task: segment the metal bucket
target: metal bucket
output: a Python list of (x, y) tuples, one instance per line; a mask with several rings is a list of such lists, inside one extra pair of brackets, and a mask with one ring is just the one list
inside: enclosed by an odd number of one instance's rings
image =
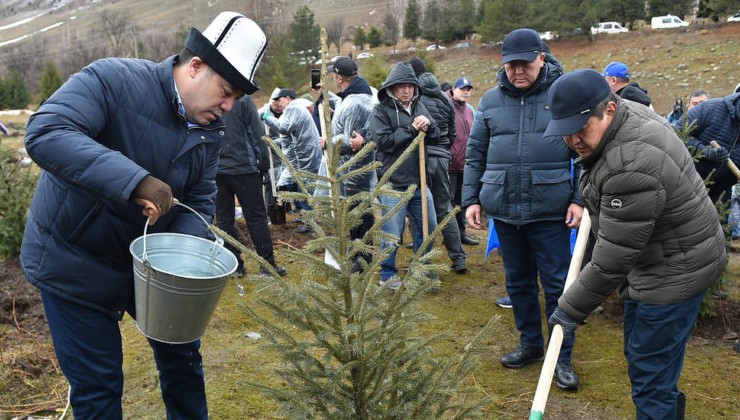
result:
[(202, 336), (229, 277), (237, 269), (237, 260), (233, 254), (222, 246), (223, 240), (212, 241), (189, 235), (174, 233), (160, 233), (147, 235), (145, 226), (144, 235), (131, 242), (130, 249), (133, 259), (136, 312), (136, 324), (139, 331), (147, 337), (162, 342), (174, 344), (193, 342)]

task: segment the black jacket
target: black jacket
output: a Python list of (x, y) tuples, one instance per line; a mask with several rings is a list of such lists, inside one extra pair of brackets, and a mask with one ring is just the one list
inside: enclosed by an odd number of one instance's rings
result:
[(621, 98), (631, 100), (642, 104), (646, 106), (650, 106), (651, 102), (651, 98), (647, 94), (647, 90), (643, 88), (636, 82), (632, 82), (615, 93), (621, 97)]
[(432, 73), (427, 72), (419, 75), (419, 82), (421, 89), (421, 95), (420, 100), (427, 108), (431, 116), (437, 123), (441, 134), (437, 137), (427, 137), (426, 141), (427, 151), (429, 156), (437, 156), (450, 158), (450, 150), (456, 136), (455, 115), (455, 111), (448, 96), (442, 92), (438, 80)]
[(218, 175), (241, 175), (268, 172), (269, 166), (267, 143), (261, 140), (264, 135), (264, 128), (256, 107), (250, 96), (246, 95), (235, 103), (231, 111), (224, 114), (223, 119), (231, 139), (221, 150), (218, 171)]
[[(397, 161), (401, 155), (417, 136), (419, 132), (412, 127), (413, 119), (420, 115), (428, 116), (430, 123), (427, 133), (427, 137), (432, 138), (439, 136), (439, 128), (427, 109), (419, 100), (419, 83), (410, 64), (401, 61), (391, 71), (378, 93), (379, 104), (375, 106), (370, 123), (372, 139), (377, 143), (377, 159), (383, 164), (377, 176), (382, 177), (387, 169)], [(413, 184), (419, 185), (420, 181), (418, 149), (409, 155), (409, 158), (390, 176), (390, 181), (395, 189), (404, 189)], [(390, 89), (395, 84), (409, 83), (416, 87), (414, 96), (409, 107), (410, 111), (406, 111), (401, 103), (392, 96)]]

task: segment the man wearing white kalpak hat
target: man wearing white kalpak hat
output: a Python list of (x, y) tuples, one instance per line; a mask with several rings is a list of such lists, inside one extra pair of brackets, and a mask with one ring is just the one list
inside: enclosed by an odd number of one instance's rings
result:
[(550, 328), (559, 323), (568, 338), (586, 317), (616, 290), (624, 300), (624, 353), (627, 361), (637, 419), (683, 419), (686, 399), (677, 388), (688, 338), (697, 316), (706, 290), (720, 275), (727, 261), (723, 233), (716, 210), (686, 148), (667, 121), (643, 105), (623, 99), (611, 92), (607, 82), (598, 72), (588, 69), (565, 74), (552, 85), (547, 99), (552, 114), (545, 135), (562, 135), (567, 145), (581, 155), (576, 164), (581, 165), (580, 190), (584, 204), (591, 216), (593, 234), (596, 240), (591, 259), (574, 282), (563, 294), (549, 320)]
[[(29, 120), (25, 146), (31, 158), (43, 169), (27, 221), (20, 257), (26, 278), (40, 289), (59, 364), (71, 387), (70, 397), (75, 419), (121, 419), (123, 384), (121, 333), (118, 326), (126, 311), (136, 318), (130, 242), (142, 235), (145, 224), (149, 223), (148, 233), (173, 232), (208, 237), (208, 228), (196, 214), (175, 205), (175, 199), (194, 209), (209, 222), (213, 218), (219, 151), (229, 136), (220, 117), (231, 109), (235, 100), (260, 88), (252, 79), (268, 42), (262, 30), (251, 20), (235, 12), (222, 12), (202, 33), (192, 27), (182, 52), (159, 63), (142, 60), (110, 58), (94, 62), (70, 78)], [(182, 344), (168, 344), (149, 339), (157, 366), (167, 419), (206, 419), (208, 415), (199, 340)], [(150, 413), (164, 419), (165, 413)]]

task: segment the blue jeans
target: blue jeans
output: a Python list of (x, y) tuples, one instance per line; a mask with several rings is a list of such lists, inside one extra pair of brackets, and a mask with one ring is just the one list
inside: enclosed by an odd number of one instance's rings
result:
[(636, 407), (638, 420), (657, 419), (675, 419), (678, 393), (677, 385), (682, 369), (686, 345), (703, 300), (704, 292), (685, 301), (673, 304), (649, 304), (626, 299), (624, 306), (624, 351), (628, 364), (628, 371), (632, 387), (632, 398)]
[[(563, 221), (551, 222), (536, 222), (519, 226), (495, 220), (495, 227), (500, 245), (500, 251), (504, 265), (507, 292), (512, 302), (516, 326), (520, 334), (520, 344), (529, 347), (544, 347), (541, 309), (539, 301), (539, 286), (537, 280), (538, 275), (545, 294), (546, 315), (548, 319), (558, 306), (557, 302), (563, 291), (570, 260), (570, 230)], [(570, 362), (574, 338), (563, 340), (558, 360), (562, 362)]]
[[(298, 193), (302, 192), (298, 186), (299, 185), (294, 183), (278, 187), (280, 191), (294, 192)], [(293, 203), (297, 210), (311, 210), (312, 208), (306, 200), (295, 200)]]
[[(71, 402), (75, 419), (123, 419), (121, 400), (124, 380), (122, 367), (123, 359), (121, 337), (118, 321), (98, 311), (60, 298), (42, 290), (41, 294), (58, 361), (71, 387)], [(160, 386), (168, 419), (207, 419), (208, 415), (199, 339), (191, 343), (174, 345), (149, 340), (159, 372)]]
[[(414, 220), (419, 227), (423, 226), (421, 193), (418, 188), (414, 193), (413, 197), (409, 200), (405, 207), (396, 212), (392, 216), (382, 227), (382, 231), (400, 238), (403, 233), (405, 218), (407, 212)], [(390, 249), (390, 253), (386, 259), (381, 262), (380, 280), (385, 282), (398, 275), (395, 262), (398, 245), (398, 242), (385, 238), (381, 242), (381, 252)], [(430, 233), (437, 227), (436, 214), (434, 208), (432, 195), (427, 187), (426, 193), (427, 197), (428, 227)], [(401, 200), (397, 197), (381, 196), (380, 200), (383, 210), (382, 209), (383, 218)], [(414, 234), (414, 251), (417, 251), (423, 241), (423, 232), (420, 227)]]

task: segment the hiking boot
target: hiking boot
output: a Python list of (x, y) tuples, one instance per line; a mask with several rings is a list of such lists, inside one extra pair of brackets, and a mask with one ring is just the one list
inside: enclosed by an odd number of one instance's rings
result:
[(238, 267), (235, 273), (237, 277), (243, 277), (246, 273), (246, 268), (243, 266), (239, 268)]
[(503, 297), (496, 299), (496, 303), (499, 307), (507, 309), (511, 309), (513, 306), (512, 302), (509, 296), (508, 295)]
[[(274, 268), (276, 272), (277, 272), (280, 277), (284, 276), (287, 274), (287, 270), (285, 267), (281, 266), (275, 266)], [(265, 276), (272, 276), (272, 275), (271, 271), (264, 267), (260, 267), (260, 275)]]
[(579, 379), (571, 363), (569, 362), (558, 362), (555, 369), (555, 376), (558, 387), (565, 390), (569, 390), (573, 391), (578, 389), (579, 385)]
[(472, 246), (479, 245), (479, 241), (476, 239), (466, 234), (465, 234), (461, 236), (461, 243), (465, 245), (470, 245)]
[(293, 232), (298, 233), (304, 234), (313, 232), (310, 226), (306, 224), (302, 224), (302, 225), (294, 229)]
[(544, 358), (544, 352), (542, 347), (528, 347), (520, 344), (515, 350), (505, 355), (501, 359), (501, 363), (508, 368), (520, 368), (536, 362), (542, 361)]

